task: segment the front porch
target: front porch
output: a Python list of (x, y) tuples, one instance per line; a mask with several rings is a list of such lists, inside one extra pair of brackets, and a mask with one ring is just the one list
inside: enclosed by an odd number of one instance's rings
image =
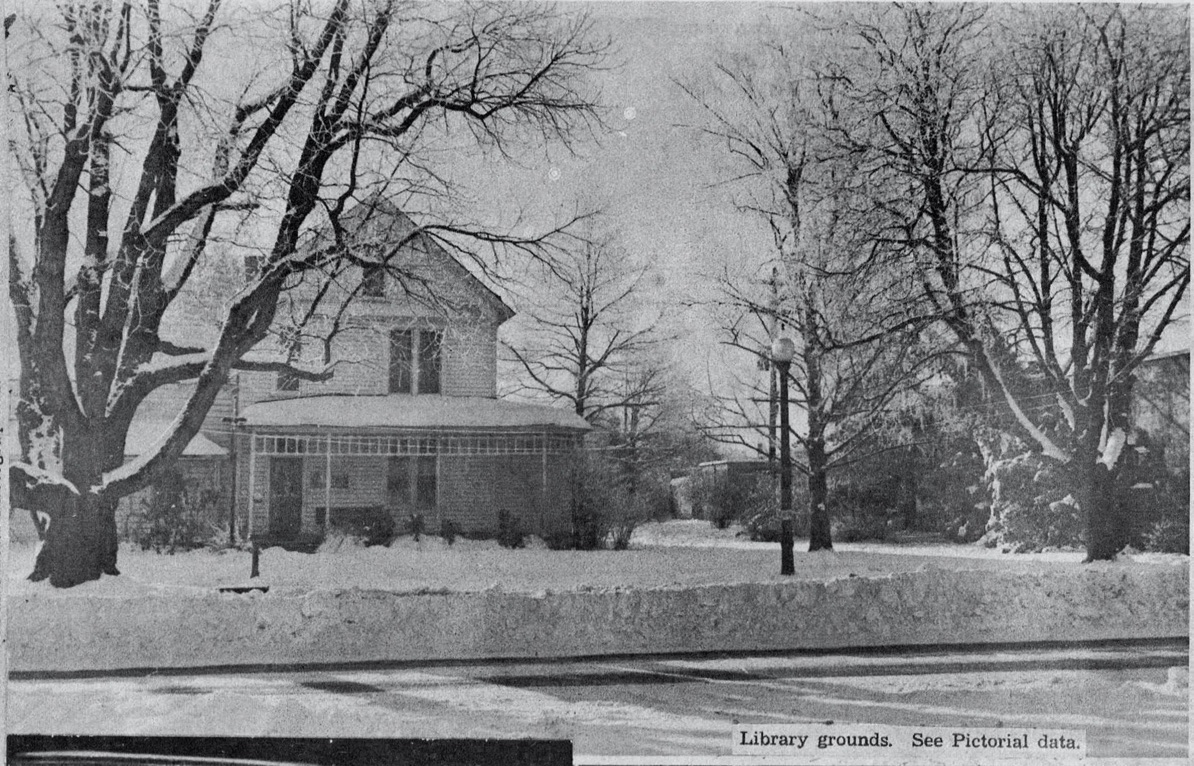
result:
[(494, 536), (502, 510), (516, 516), (524, 532), (541, 536), (568, 530), (570, 522), (570, 470), (581, 441), (580, 433), (505, 431), (397, 431), (367, 434), (326, 431), (322, 433), (295, 431), (251, 432), (244, 464), (250, 512), (246, 520), (248, 537), (264, 544), (283, 544), (289, 547), (313, 547), (331, 531), (338, 529), (367, 536), (388, 523), (400, 534), (410, 529), (415, 518), (420, 516), (424, 532), (435, 534), (450, 520), (460, 532), (472, 536)]

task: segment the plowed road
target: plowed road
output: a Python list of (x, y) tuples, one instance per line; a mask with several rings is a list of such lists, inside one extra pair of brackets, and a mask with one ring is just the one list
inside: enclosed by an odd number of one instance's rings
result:
[(96, 677), (16, 676), (8, 685), (9, 733), (76, 734), (386, 737), (530, 737), (572, 740), (577, 764), (615, 756), (649, 756), (656, 762), (716, 761), (730, 756), (731, 725), (824, 722), (934, 727), (1007, 727), (1086, 730), (1088, 756), (1186, 758), (1188, 743), (1188, 641), (1174, 640), (1061, 646), (978, 647), (824, 653), (625, 658), (532, 662), (473, 662), (361, 667), (219, 669)]

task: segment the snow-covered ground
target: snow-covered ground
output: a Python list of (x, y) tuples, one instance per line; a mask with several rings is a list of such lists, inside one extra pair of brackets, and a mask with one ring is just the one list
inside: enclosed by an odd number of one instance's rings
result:
[(268, 593), (228, 594), (218, 587), (249, 583), (250, 553), (243, 550), (156, 554), (125, 547), (118, 562), (124, 574), (62, 591), (23, 579), (34, 559), (33, 545), (15, 545), (9, 575), (9, 652), (13, 670), (92, 669), (520, 657), (557, 657), (668, 652), (735, 651), (1062, 640), (1163, 638), (1188, 635), (1188, 560), (1179, 556), (1130, 556), (1086, 566), (1077, 551), (1015, 556), (968, 546), (842, 545), (838, 551), (796, 554), (796, 577), (779, 576), (778, 544), (752, 544), (700, 521), (644, 525), (630, 551), (550, 551), (538, 544), (512, 551), (488, 542), (401, 539), (388, 548), (329, 543), (318, 554), (263, 550), (259, 585), (269, 585)]
[[(273, 547), (260, 553), (261, 583), (269, 584), (275, 593), (290, 594), (350, 589), (381, 590), (398, 593), (435, 591), (472, 592), (494, 589), (534, 593), (616, 588), (649, 588), (780, 582), (778, 544), (749, 542), (734, 529), (716, 530), (707, 521), (681, 520), (645, 524), (635, 531), (630, 551), (551, 551), (532, 538), (525, 549), (505, 550), (492, 541), (457, 540), (451, 547), (439, 537), (401, 538), (389, 547), (364, 547), (345, 542), (329, 542), (316, 554), (292, 553)], [(879, 576), (929, 569), (973, 570), (988, 569), (1042, 574), (1075, 569), (1084, 556), (1076, 550), (1032, 554), (1009, 554), (974, 545), (865, 543), (837, 544), (833, 552), (806, 553), (807, 541), (797, 541), (795, 580)], [(246, 550), (201, 550), (170, 555), (153, 553), (125, 544), (119, 555), (120, 577), (108, 577), (54, 595), (63, 598), (100, 595), (110, 597), (163, 592), (209, 591), (215, 587), (248, 583), (252, 555)], [(11, 548), (9, 594), (18, 596), (50, 591), (45, 583), (28, 583), (24, 578), (32, 568), (36, 546), (18, 543)], [(1162, 554), (1127, 554), (1114, 561), (1087, 568), (1122, 570), (1138, 566), (1185, 566), (1188, 557)]]

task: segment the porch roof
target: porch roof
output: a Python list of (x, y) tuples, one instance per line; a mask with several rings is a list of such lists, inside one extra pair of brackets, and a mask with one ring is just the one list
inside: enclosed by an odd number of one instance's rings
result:
[(325, 395), (260, 402), (245, 407), (242, 413), (246, 427), (310, 427), (367, 430), (382, 429), (451, 429), (458, 430), (481, 429), (564, 429), (580, 431), (590, 429), (588, 422), (574, 413), (555, 407), (479, 397), (455, 397), (439, 395), (390, 394), (386, 395)]
[[(128, 431), (125, 451), (127, 456), (140, 455), (146, 448), (155, 446), (168, 430), (173, 427), (173, 421), (142, 421), (134, 420)], [(202, 434), (196, 434), (183, 451), (183, 457), (223, 457), (227, 455), (227, 451)]]

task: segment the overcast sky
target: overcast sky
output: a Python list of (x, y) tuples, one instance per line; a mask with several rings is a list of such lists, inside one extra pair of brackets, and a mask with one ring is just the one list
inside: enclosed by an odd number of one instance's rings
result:
[[(499, 201), (504, 205), (520, 199), (530, 210), (602, 202), (628, 250), (658, 268), (656, 296), (669, 299), (711, 295), (711, 288), (701, 276), (718, 273), (729, 263), (732, 268), (756, 264), (772, 257), (770, 236), (761, 219), (734, 210), (731, 187), (717, 186), (734, 172), (723, 149), (700, 139), (694, 127), (705, 119), (696, 104), (675, 82), (698, 83), (708, 78), (719, 53), (749, 49), (755, 29), (771, 20), (791, 21), (798, 7), (795, 3), (711, 2), (623, 2), (563, 2), (562, 10), (585, 9), (592, 14), (597, 32), (612, 38), (616, 68), (598, 76), (607, 113), (608, 129), (596, 143), (579, 143), (576, 157), (555, 149), (525, 158), (526, 168), (501, 173)], [(702, 368), (718, 338), (707, 312), (673, 312), (688, 331), (687, 342), (677, 345), (682, 363)], [(1189, 348), (1188, 322), (1182, 321), (1166, 336), (1161, 349)]]
[[(705, 277), (719, 273), (728, 262), (758, 263), (770, 257), (770, 235), (760, 220), (735, 211), (731, 189), (725, 187), (727, 160), (722, 150), (701, 139), (695, 127), (704, 120), (699, 107), (675, 82), (695, 83), (707, 76), (718, 52), (740, 44), (744, 33), (763, 19), (764, 6), (754, 3), (621, 2), (565, 3), (563, 10), (586, 9), (592, 14), (596, 33), (612, 39), (614, 68), (597, 76), (607, 127), (593, 142), (579, 141), (573, 154), (556, 147), (519, 157), (522, 168), (490, 168), (487, 196), (495, 206), (514, 204), (547, 217), (597, 205), (607, 212), (607, 221), (630, 253), (652, 269), (649, 301), (680, 302), (713, 294)], [(708, 371), (721, 378), (717, 333), (707, 310), (678, 308), (668, 311), (669, 328), (682, 336), (669, 349), (678, 363), (695, 382), (702, 382)]]

